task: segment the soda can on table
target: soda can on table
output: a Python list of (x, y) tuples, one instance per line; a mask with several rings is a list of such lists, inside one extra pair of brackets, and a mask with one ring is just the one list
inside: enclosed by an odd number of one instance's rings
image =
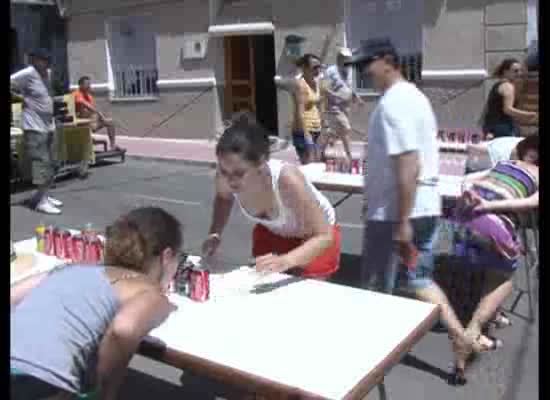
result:
[(54, 255), (58, 258), (63, 259), (65, 258), (64, 251), (64, 246), (63, 242), (62, 233), (60, 229), (56, 228), (54, 228), (53, 233), (54, 251)]
[(353, 159), (352, 161), (351, 170), (351, 174), (359, 174), (360, 172), (360, 163), (358, 159)]
[(50, 226), (46, 228), (44, 238), (44, 252), (46, 255), (53, 256), (55, 255), (55, 248), (54, 231), (54, 227)]
[(183, 264), (178, 266), (176, 273), (171, 284), (171, 292), (176, 293), (183, 296), (190, 296), (190, 288), (189, 290), (191, 269), (187, 264)]
[(190, 271), (189, 288), (189, 297), (194, 301), (201, 302), (206, 302), (209, 298), (209, 271), (205, 269), (201, 268), (195, 268)]
[(72, 243), (72, 258), (73, 262), (78, 263), (85, 261), (85, 245), (84, 238), (79, 234), (73, 236), (71, 241)]
[(63, 249), (63, 258), (68, 260), (72, 260), (72, 236), (70, 231), (69, 230), (65, 230), (61, 232), (62, 243)]
[(87, 255), (86, 258), (86, 262), (92, 264), (96, 264), (102, 262), (103, 248), (102, 242), (98, 237), (88, 240), (86, 251)]
[(335, 159), (333, 158), (331, 158), (327, 160), (327, 171), (330, 172), (335, 172)]
[(40, 223), (35, 229), (35, 233), (37, 248), (36, 247), (37, 252), (45, 253), (45, 238), (46, 228), (44, 224)]

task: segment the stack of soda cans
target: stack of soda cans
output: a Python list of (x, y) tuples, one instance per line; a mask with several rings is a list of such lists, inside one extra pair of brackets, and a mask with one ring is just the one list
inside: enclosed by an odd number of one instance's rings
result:
[(179, 265), (175, 276), (170, 288), (170, 292), (191, 298), (193, 301), (204, 302), (208, 300), (210, 295), (210, 275), (208, 270), (198, 262), (193, 262), (186, 257)]
[(338, 157), (334, 158), (328, 158), (325, 163), (325, 171), (328, 172), (349, 173), (354, 174), (363, 174), (363, 160), (357, 159), (352, 159), (351, 164), (347, 167), (346, 159), (342, 157)]
[(37, 242), (37, 251), (41, 252), (47, 255), (53, 256), (69, 262), (78, 263), (95, 264), (103, 262), (104, 250), (104, 245), (97, 232), (87, 225), (86, 228), (77, 233), (73, 233), (67, 229), (62, 229), (52, 226), (47, 227), (41, 224), (35, 230)]

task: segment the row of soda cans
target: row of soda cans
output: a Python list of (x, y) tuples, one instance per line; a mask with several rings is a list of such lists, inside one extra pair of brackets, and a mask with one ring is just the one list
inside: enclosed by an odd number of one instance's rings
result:
[(358, 159), (352, 159), (350, 164), (347, 159), (342, 157), (336, 158), (328, 158), (325, 162), (325, 172), (332, 172), (356, 174), (363, 174), (363, 170), (364, 166), (362, 161)]
[(60, 259), (75, 263), (80, 263), (93, 264), (102, 263), (104, 258), (104, 244), (97, 233), (89, 229), (85, 229), (75, 234), (68, 230), (50, 226), (46, 227), (42, 224), (36, 227), (37, 251), (41, 252), (47, 255), (54, 256)]
[(188, 297), (194, 301), (200, 302), (204, 302), (208, 300), (210, 296), (210, 272), (199, 264), (201, 263), (195, 263), (185, 259), (179, 264), (173, 280), (170, 285), (169, 291), (184, 296)]

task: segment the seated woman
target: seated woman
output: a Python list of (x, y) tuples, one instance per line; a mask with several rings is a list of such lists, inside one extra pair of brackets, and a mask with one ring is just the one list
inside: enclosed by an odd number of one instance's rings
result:
[(49, 398), (72, 398), (95, 392), (100, 399), (116, 399), (128, 364), (146, 334), (165, 320), (173, 308), (164, 294), (177, 269), (182, 236), (179, 222), (171, 215), (159, 208), (147, 207), (134, 210), (120, 218), (107, 229), (105, 265), (67, 265), (50, 272), (31, 277), (11, 288), (11, 321), (10, 325), (11, 347), (11, 398), (25, 400)]
[(268, 272), (292, 272), (304, 277), (327, 278), (339, 269), (340, 249), (340, 228), (335, 222), (335, 212), (328, 200), (308, 181), (297, 167), (283, 163), (282, 161), (269, 159), (269, 140), (260, 127), (244, 115), (223, 133), (216, 147), (218, 163), (212, 221), (207, 240), (203, 243), (203, 254), (208, 256), (215, 253), (221, 242), (221, 236), (229, 218), (233, 206), (236, 200), (244, 216), (256, 224), (253, 233), (252, 253), (256, 260), (257, 271)]
[(503, 137), (475, 144), (469, 144), (467, 147), (467, 152), (466, 173), (469, 173), (489, 169), (495, 166), (498, 162), (508, 160), (512, 158), (517, 158), (514, 154), (516, 147), (525, 137), (510, 137)]
[[(454, 221), (457, 256), (463, 258), (465, 267), (489, 269), (489, 282), (469, 324), (466, 329), (466, 336), (472, 341), (472, 351), (481, 352), (494, 349), (499, 346), (499, 341), (481, 334), (482, 328), (497, 313), (499, 308), (512, 291), (512, 277), (517, 266), (521, 251), (517, 230), (523, 216), (528, 212), (537, 208), (539, 203), (538, 135), (531, 135), (517, 145), (518, 161), (502, 161), (489, 170), (472, 175), (465, 180), (465, 187), (452, 220)], [(458, 361), (463, 364), (469, 354), (466, 350), (462, 355), (463, 359)]]

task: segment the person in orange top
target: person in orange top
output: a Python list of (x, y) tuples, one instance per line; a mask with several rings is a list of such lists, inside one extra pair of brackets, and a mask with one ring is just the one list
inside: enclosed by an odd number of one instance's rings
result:
[(94, 97), (92, 95), (90, 90), (91, 86), (91, 77), (85, 76), (80, 78), (78, 82), (79, 86), (78, 90), (74, 92), (76, 111), (77, 117), (80, 118), (92, 119), (91, 127), (93, 134), (106, 127), (110, 145), (110, 150), (124, 150), (117, 146), (116, 145), (116, 138), (115, 127), (112, 119), (108, 118), (97, 109)]

